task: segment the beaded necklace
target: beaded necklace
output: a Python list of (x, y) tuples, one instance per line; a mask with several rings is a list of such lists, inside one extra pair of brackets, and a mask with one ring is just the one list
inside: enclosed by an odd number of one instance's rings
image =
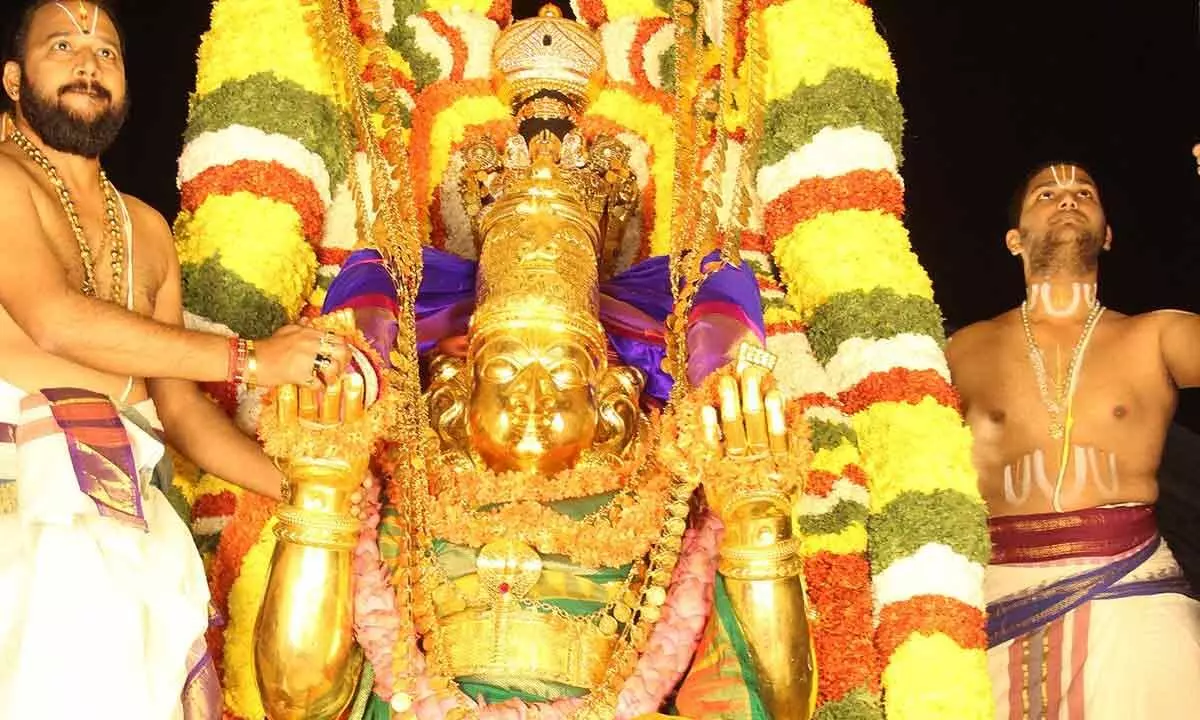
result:
[[(14, 143), (36, 164), (44, 171), (57, 192), (58, 198), (66, 214), (78, 244), (84, 272), (84, 278), (80, 288), (84, 295), (98, 297), (96, 281), (95, 263), (73, 200), (65, 183), (46, 155), (15, 127), (10, 136)], [(122, 305), (124, 298), (122, 279), (125, 256), (125, 241), (124, 232), (118, 219), (117, 208), (118, 199), (115, 189), (108, 180), (104, 170), (99, 169), (100, 184), (104, 195), (107, 232), (111, 242), (110, 255), (112, 275), (111, 300)]]

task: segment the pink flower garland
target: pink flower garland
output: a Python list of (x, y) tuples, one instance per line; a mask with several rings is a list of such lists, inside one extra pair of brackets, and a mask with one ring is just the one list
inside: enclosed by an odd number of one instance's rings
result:
[[(712, 611), (718, 546), (724, 528), (715, 516), (706, 512), (684, 535), (679, 562), (675, 569), (661, 619), (656, 623), (634, 671), (619, 695), (616, 720), (627, 720), (657, 710), (688, 668)], [(392, 650), (399, 636), (399, 612), (378, 547), (378, 528), (380, 520), (380, 483), (376, 481), (364, 490), (360, 508), (365, 518), (352, 563), (355, 576), (354, 607), (355, 635), (376, 672), (375, 692), (386, 701), (393, 695)], [(567, 698), (531, 706), (517, 699), (486, 707), (460, 694), (435, 693), (425, 673), (423, 654), (416, 652), (419, 698), (411, 708), (420, 720), (443, 720), (448, 712), (465, 704), (486, 720), (525, 720), (535, 708), (543, 720), (567, 720), (584, 701), (580, 698)]]
[(394, 685), (391, 656), (399, 633), (399, 614), (394, 593), (390, 587), (378, 545), (381, 484), (376, 480), (363, 490), (363, 498), (359, 508), (364, 518), (361, 532), (352, 562), (352, 571), (355, 579), (354, 596), (354, 627), (356, 638), (375, 670), (375, 692), (386, 700), (390, 700)]

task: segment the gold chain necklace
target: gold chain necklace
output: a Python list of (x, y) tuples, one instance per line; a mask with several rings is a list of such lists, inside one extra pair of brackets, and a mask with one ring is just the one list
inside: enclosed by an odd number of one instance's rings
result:
[[(64, 181), (46, 155), (15, 127), (10, 136), (14, 143), (35, 163), (44, 171), (57, 192), (59, 200), (67, 216), (78, 244), (84, 272), (84, 278), (80, 288), (84, 295), (94, 297), (98, 295), (95, 276), (95, 263), (74, 203)], [(99, 179), (104, 198), (108, 234), (111, 240), (110, 254), (112, 274), (111, 300), (119, 304), (123, 304), (122, 276), (125, 253), (124, 232), (117, 218), (117, 198), (115, 189), (108, 180), (104, 171), (99, 169)]]
[(1093, 330), (1104, 310), (1100, 303), (1093, 304), (1084, 324), (1079, 340), (1075, 344), (1068, 368), (1065, 382), (1060, 383), (1056, 382), (1055, 392), (1051, 395), (1043, 354), (1034, 337), (1030, 321), (1027, 301), (1021, 304), (1021, 318), (1028, 350), (1042, 400), (1050, 417), (1049, 433), (1053, 439), (1061, 439), (1064, 435), (1066, 424), (1063, 416), (1074, 392), (1083, 353), (1089, 342)]

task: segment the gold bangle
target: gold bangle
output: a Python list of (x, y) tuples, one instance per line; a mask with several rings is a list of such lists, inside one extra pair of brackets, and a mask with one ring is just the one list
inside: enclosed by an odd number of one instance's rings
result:
[(246, 365), (244, 383), (247, 391), (251, 391), (255, 389), (257, 378), (257, 359), (256, 355), (255, 344), (253, 340), (246, 340)]

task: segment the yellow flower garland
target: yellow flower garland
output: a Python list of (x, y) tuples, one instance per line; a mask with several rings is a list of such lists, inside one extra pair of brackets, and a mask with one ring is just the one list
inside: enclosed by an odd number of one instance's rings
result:
[(655, 189), (654, 200), (655, 222), (649, 244), (651, 256), (667, 254), (670, 248), (671, 192), (674, 167), (674, 121), (658, 104), (644, 100), (623, 88), (608, 88), (600, 93), (588, 110), (587, 115), (604, 118), (643, 137), (650, 146), (654, 154), (651, 171)]
[(963, 424), (956, 410), (939, 404), (928, 396), (917, 405), (892, 402), (877, 403), (853, 417), (853, 425), (859, 436), (864, 469), (873, 482), (871, 498), (872, 512), (880, 512), (900, 494), (907, 491), (930, 492), (945, 489), (954, 490), (976, 500), (980, 497), (975, 478), (970, 453), (971, 443), (970, 432)]
[(931, 282), (909, 247), (907, 233), (901, 221), (891, 214), (877, 211), (846, 210), (821, 214), (796, 226), (791, 232), (777, 240), (774, 253), (782, 278), (789, 288), (789, 301), (807, 319), (816, 308), (837, 293), (886, 287), (901, 295), (912, 295), (932, 299), (933, 295)]
[[(278, 301), (290, 317), (295, 317), (303, 306), (314, 278), (317, 264), (314, 251), (304, 238), (299, 215), (291, 205), (245, 192), (239, 192), (226, 196), (209, 196), (192, 215), (181, 214), (176, 226), (188, 229), (176, 239), (180, 262), (197, 264), (218, 256), (221, 265)], [(261, 243), (269, 243), (275, 246), (272, 252), (264, 252)]]
[(811, 556), (823, 551), (839, 555), (858, 554), (866, 552), (868, 545), (868, 535), (865, 525), (859, 521), (854, 521), (838, 532), (831, 534), (810, 534), (802, 536), (801, 545), (802, 555)]
[(771, 5), (762, 11), (761, 27), (765, 29), (768, 56), (771, 60), (768, 66), (765, 93), (768, 102), (786, 97), (801, 85), (815, 86), (821, 83), (829, 71), (836, 68), (852, 68), (871, 78), (887, 83), (893, 89), (897, 86), (898, 76), (884, 40), (875, 32), (871, 12), (865, 5), (851, 0), (794, 0), (789, 2)]
[(309, 10), (299, 3), (270, 0), (224, 0), (215, 4), (212, 14), (212, 26), (200, 45), (196, 93), (201, 97), (213, 91), (226, 82), (244, 79), (256, 73), (269, 72), (278, 79), (294, 82), (306, 90), (327, 98), (336, 98), (329, 69), (321, 63), (321, 57), (313, 44), (298, 43), (296, 39), (309, 37), (305, 15)]
[(225, 699), (229, 711), (241, 718), (263, 718), (265, 714), (255, 675), (254, 648), (254, 629), (266, 589), (268, 567), (276, 544), (274, 529), (276, 522), (273, 516), (264, 526), (257, 541), (246, 554), (241, 564), (240, 571), (230, 590), (228, 605), (228, 625), (225, 631), (224, 668)]
[(665, 17), (666, 14), (655, 0), (602, 0), (609, 22), (628, 17), (645, 18), (660, 17)]
[(883, 685), (887, 696), (888, 720), (927, 720), (931, 708), (938, 708), (939, 716), (959, 720), (990, 720), (994, 715), (985, 650), (962, 648), (949, 636), (939, 632), (931, 635), (915, 634), (904, 641), (893, 654), (883, 674)]
[(464, 140), (468, 129), (496, 121), (502, 121), (511, 118), (510, 110), (494, 95), (461, 97), (437, 115), (431, 131), (428, 157), (429, 179), (426, 197), (417, 200), (426, 204), (432, 199), (434, 189), (439, 186), (448, 165), (452, 148)]

